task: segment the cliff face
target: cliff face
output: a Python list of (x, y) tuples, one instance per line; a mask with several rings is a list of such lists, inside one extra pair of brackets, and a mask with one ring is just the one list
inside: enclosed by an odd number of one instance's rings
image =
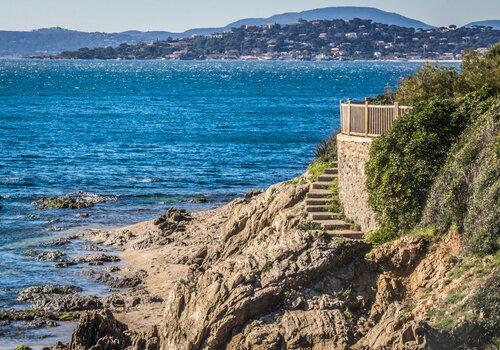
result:
[[(444, 332), (435, 327), (440, 306), (446, 307), (450, 293), (468, 281), (468, 290), (461, 289), (462, 297), (455, 302), (465, 305), (482, 283), (492, 276), (491, 264), (481, 277), (456, 275), (447, 284), (442, 281), (463, 264), (458, 257), (461, 247), (458, 235), (451, 234), (434, 244), (421, 237), (409, 237), (375, 248), (360, 240), (329, 238), (307, 223), (304, 200), (309, 184), (307, 176), (272, 186), (267, 191), (251, 198), (240, 199), (212, 211), (190, 215), (172, 211), (154, 222), (143, 226), (94, 235), (94, 240), (121, 245), (131, 257), (135, 254), (150, 257), (148, 275), (144, 282), (146, 291), (161, 294), (163, 315), (152, 323), (150, 329), (140, 329), (149, 308), (136, 305), (110, 313), (98, 313), (85, 315), (72, 339), (71, 349), (84, 349), (78, 344), (98, 344), (94, 349), (104, 349), (107, 344), (119, 344), (119, 348), (152, 349), (313, 349), (447, 349), (462, 341), (463, 331)], [(84, 329), (92, 329), (92, 319), (97, 320), (99, 329), (118, 323), (116, 339), (110, 334), (94, 337), (89, 341)], [(465, 328), (462, 321), (462, 329), (476, 329), (470, 321)], [(168, 271), (176, 271), (175, 276), (165, 277)]]

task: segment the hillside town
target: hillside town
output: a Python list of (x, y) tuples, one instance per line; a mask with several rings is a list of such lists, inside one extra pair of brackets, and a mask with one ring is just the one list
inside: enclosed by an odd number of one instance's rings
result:
[(64, 52), (50, 58), (81, 59), (155, 59), (178, 60), (229, 60), (233, 59), (248, 60), (403, 60), (435, 59), (440, 60), (460, 60), (466, 50), (475, 49), (481, 51), (500, 40), (500, 31), (489, 27), (458, 27), (454, 25), (423, 30), (379, 23), (374, 23), (370, 20), (354, 19), (349, 21), (339, 20), (331, 20), (302, 21), (289, 25), (269, 24), (262, 26), (243, 26), (224, 33), (218, 33), (206, 36), (194, 36), (187, 39), (156, 41), (132, 45), (124, 44), (114, 48), (110, 47), (90, 49), (84, 48), (71, 52)]

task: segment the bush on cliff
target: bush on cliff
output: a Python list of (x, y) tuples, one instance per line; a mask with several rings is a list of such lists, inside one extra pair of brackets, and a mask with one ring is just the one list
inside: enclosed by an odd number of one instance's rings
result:
[(380, 227), (379, 232), (371, 238), (376, 242), (392, 239), (413, 227), (420, 222), (422, 210), (426, 202), (428, 193), (438, 172), (445, 162), (450, 147), (466, 126), (475, 109), (474, 105), (483, 99), (483, 94), (475, 94), (466, 98), (443, 100), (435, 99), (428, 103), (422, 103), (417, 105), (403, 118), (396, 120), (390, 131), (375, 140), (371, 146), (370, 159), (366, 167), (367, 180), (366, 184), (369, 192), (369, 203), (377, 215), (377, 219)]
[(337, 147), (336, 138), (340, 131), (336, 129), (329, 138), (319, 143), (316, 148), (315, 153), (315, 161), (327, 163), (331, 163), (337, 160)]
[[(471, 250), (476, 253), (486, 254), (498, 249), (498, 189), (498, 164), (494, 155), (495, 143), (492, 135), (498, 135), (498, 111), (499, 91), (497, 82), (500, 63), (500, 44), (496, 44), (484, 57), (471, 52), (467, 55), (461, 74), (448, 69), (426, 66), (414, 77), (404, 80), (396, 95), (406, 98), (405, 102), (413, 105), (413, 109), (395, 122), (388, 132), (374, 141), (371, 148), (371, 158), (366, 168), (369, 203), (376, 213), (379, 227), (369, 238), (373, 243), (382, 243), (406, 233), (420, 223), (430, 193), (436, 193), (430, 200), (423, 223), (431, 226), (437, 222), (439, 231), (443, 232), (452, 224), (456, 224)], [(480, 142), (486, 122), (488, 126), (488, 142)], [(467, 181), (467, 174), (478, 180), (473, 184)], [(453, 146), (459, 139), (463, 140), (461, 146)], [(497, 73), (496, 78), (486, 78)]]
[[(464, 58), (460, 72), (453, 67), (449, 67), (432, 64), (426, 64), (413, 75), (405, 78), (401, 81), (396, 92), (392, 94), (393, 98), (402, 105), (410, 105), (410, 106), (437, 98), (442, 99), (448, 99), (462, 96), (475, 91), (485, 88), (496, 94), (500, 94), (500, 42), (490, 48), (484, 56), (475, 51), (469, 51), (464, 54)], [(390, 100), (386, 92), (375, 99)]]
[(442, 99), (454, 98), (456, 90), (462, 90), (460, 75), (454, 67), (445, 67), (437, 65), (426, 64), (413, 75), (402, 80), (398, 89), (395, 94), (395, 100), (404, 105), (412, 106), (421, 102), (437, 98)]
[(422, 220), (423, 225), (435, 224), (440, 232), (446, 232), (451, 225), (455, 225), (462, 234), (467, 248), (473, 253), (481, 255), (491, 254), (497, 251), (500, 245), (500, 142), (500, 100), (490, 99), (484, 103), (491, 104), (490, 109), (481, 115), (466, 129), (452, 149), (444, 166), (440, 171), (431, 189)]
[(336, 138), (340, 130), (337, 130), (327, 139), (319, 143), (316, 148), (315, 153), (315, 158), (312, 163), (308, 166), (308, 170), (311, 175), (312, 181), (316, 181), (319, 176), (323, 174), (325, 170), (332, 167), (334, 162), (337, 160), (337, 149)]

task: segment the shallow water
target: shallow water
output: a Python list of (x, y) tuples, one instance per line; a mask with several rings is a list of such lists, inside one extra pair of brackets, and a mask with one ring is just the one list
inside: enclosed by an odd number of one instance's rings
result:
[[(88, 293), (106, 293), (106, 288), (81, 276), (81, 267), (54, 269), (51, 263), (35, 261), (25, 255), (25, 250), (49, 238), (91, 227), (106, 227), (131, 223), (156, 216), (169, 206), (175, 205), (197, 210), (220, 204), (252, 188), (261, 188), (300, 174), (313, 157), (315, 145), (339, 126), (338, 99), (350, 97), (358, 99), (379, 93), (387, 86), (394, 86), (400, 78), (416, 70), (420, 63), (329, 62), (276, 62), (56, 61), (0, 60), (0, 195), (4, 197), (0, 202), (3, 207), (0, 211), (0, 308), (17, 307), (15, 296), (20, 289), (33, 284), (78, 284)], [(79, 210), (36, 210), (30, 202), (43, 196), (61, 195), (76, 191), (118, 196), (118, 200)], [(202, 195), (210, 199), (208, 204), (188, 204), (186, 200)], [(81, 242), (74, 241), (69, 248), (71, 254), (81, 253)], [(77, 216), (81, 213), (90, 213), (89, 217)]]

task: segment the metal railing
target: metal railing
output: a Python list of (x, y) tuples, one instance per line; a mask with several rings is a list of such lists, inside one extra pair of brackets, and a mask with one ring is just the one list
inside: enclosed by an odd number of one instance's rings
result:
[(407, 106), (400, 106), (397, 102), (393, 105), (370, 105), (368, 101), (361, 103), (353, 103), (351, 99), (346, 102), (340, 100), (341, 131), (343, 134), (368, 137), (376, 137), (381, 135), (387, 131), (391, 126), (395, 119), (399, 117), (408, 111), (411, 108)]

